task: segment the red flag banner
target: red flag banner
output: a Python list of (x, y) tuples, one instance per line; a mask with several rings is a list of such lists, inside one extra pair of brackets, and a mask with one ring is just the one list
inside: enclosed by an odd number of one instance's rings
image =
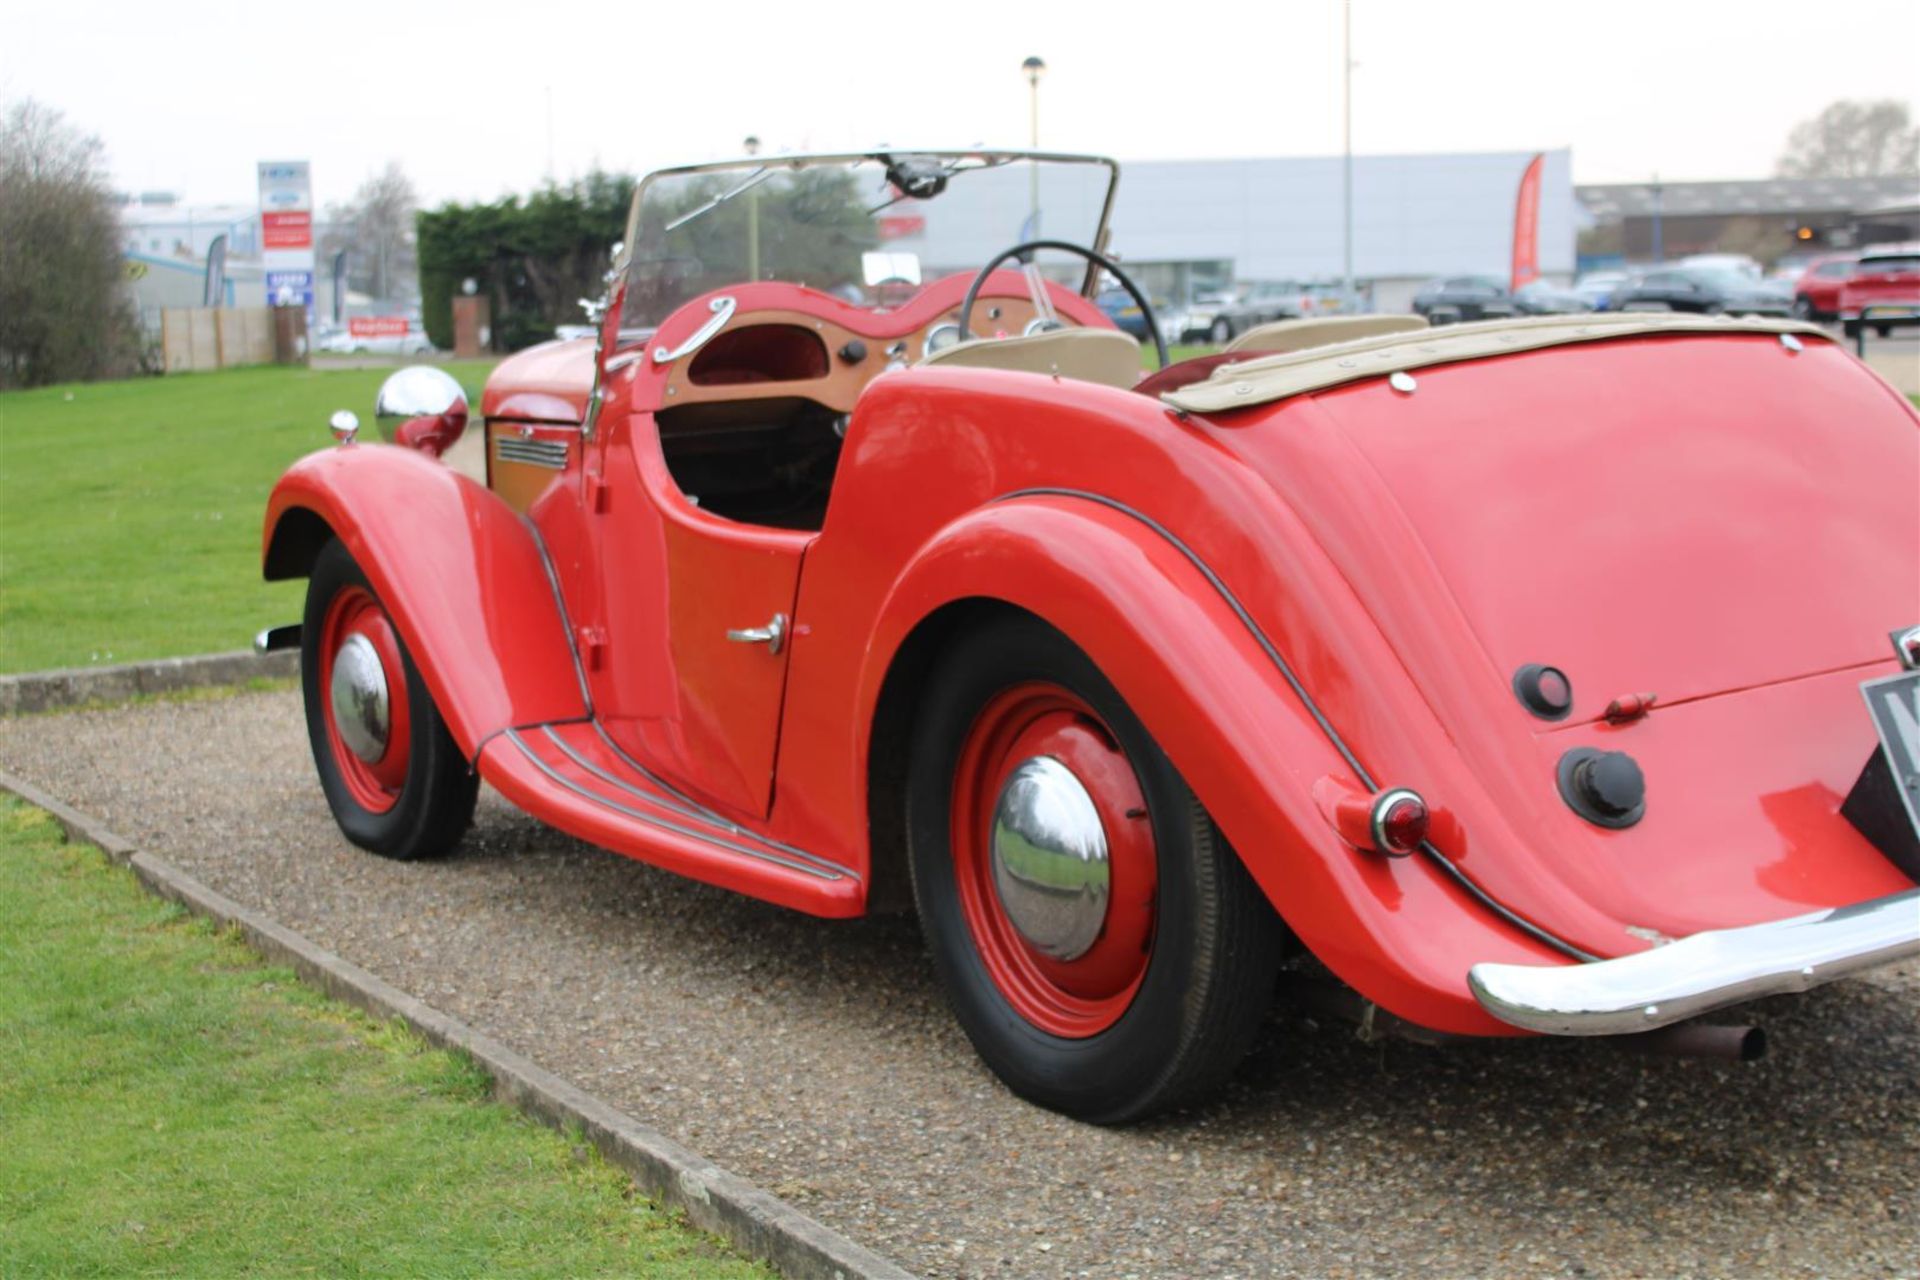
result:
[(1536, 154), (1526, 168), (1519, 184), (1514, 225), (1511, 277), (1511, 287), (1515, 290), (1540, 277), (1538, 264), (1538, 231), (1540, 183), (1545, 154)]

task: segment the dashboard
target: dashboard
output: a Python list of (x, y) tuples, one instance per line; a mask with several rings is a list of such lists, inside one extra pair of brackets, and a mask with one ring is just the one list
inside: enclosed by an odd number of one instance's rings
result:
[[(690, 357), (670, 365), (665, 382), (663, 407), (762, 398), (806, 397), (838, 413), (849, 413), (867, 383), (884, 371), (914, 364), (930, 353), (959, 341), (959, 308), (955, 304), (900, 336), (875, 336), (802, 310), (775, 308), (740, 312)], [(1031, 298), (983, 297), (976, 300), (970, 329), (978, 337), (1005, 337), (1029, 332), (1042, 322)], [(1075, 323), (1063, 313), (1062, 324)]]

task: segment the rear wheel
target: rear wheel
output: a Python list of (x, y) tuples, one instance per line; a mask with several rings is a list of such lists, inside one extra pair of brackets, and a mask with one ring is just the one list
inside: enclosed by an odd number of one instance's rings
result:
[(1230, 321), (1224, 318), (1220, 318), (1215, 320), (1211, 326), (1209, 334), (1211, 342), (1215, 345), (1223, 346), (1234, 338), (1234, 330)]
[(940, 659), (915, 727), (908, 786), (910, 858), (916, 902), (934, 960), (958, 1019), (982, 1058), (1015, 1092), (1042, 1105), (1102, 1124), (1128, 1121), (1193, 1097), (1222, 1081), (1242, 1057), (1272, 994), (1281, 929), (1262, 895), (1184, 781), (1091, 660), (1061, 634), (1033, 618), (1000, 621), (965, 638)]
[(471, 823), (479, 783), (453, 741), (399, 635), (367, 579), (343, 544), (333, 539), (321, 550), (311, 573), (303, 622), (302, 677), (310, 744), (325, 795), (339, 827), (352, 843), (382, 856), (407, 860), (450, 850)]

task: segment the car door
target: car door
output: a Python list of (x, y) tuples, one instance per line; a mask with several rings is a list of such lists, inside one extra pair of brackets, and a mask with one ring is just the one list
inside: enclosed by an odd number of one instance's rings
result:
[(734, 522), (706, 512), (677, 486), (664, 463), (654, 414), (641, 412), (596, 437), (588, 462), (586, 511), (596, 551), (597, 581), (576, 620), (595, 716), (620, 748), (682, 790), (742, 818), (764, 817), (769, 807), (800, 565), (815, 534)]

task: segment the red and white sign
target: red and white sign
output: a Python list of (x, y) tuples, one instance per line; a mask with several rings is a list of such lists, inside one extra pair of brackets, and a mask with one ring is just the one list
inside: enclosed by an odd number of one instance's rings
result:
[(265, 279), (265, 300), (268, 305), (305, 305), (310, 327), (314, 321), (314, 272), (313, 209), (310, 163), (303, 161), (263, 161), (258, 164), (261, 256)]
[(348, 330), (350, 335), (357, 338), (403, 338), (407, 336), (410, 324), (405, 316), (354, 316), (348, 318)]
[(878, 237), (882, 242), (919, 236), (925, 233), (926, 221), (925, 216), (909, 215), (879, 217), (876, 221)]
[(1517, 198), (1513, 245), (1511, 288), (1516, 290), (1539, 277), (1538, 258), (1538, 228), (1541, 178), (1544, 154), (1536, 154), (1523, 173)]
[(262, 212), (262, 248), (269, 249), (311, 250), (312, 246), (312, 214), (306, 211), (270, 212)]

